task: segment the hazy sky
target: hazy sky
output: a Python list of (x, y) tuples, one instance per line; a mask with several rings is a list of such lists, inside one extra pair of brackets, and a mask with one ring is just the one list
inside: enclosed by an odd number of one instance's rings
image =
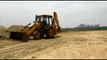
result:
[(25, 1), (22, 2), (18, 1), (16, 2), (12, 1), (2, 2), (1, 0), (0, 5), (0, 25), (8, 26), (13, 25), (25, 25), (29, 23), (29, 22), (33, 22), (35, 18), (35, 15), (38, 14), (38, 15), (41, 14), (53, 14), (53, 11), (56, 11), (58, 13), (59, 19), (59, 20), (61, 27), (73, 27), (77, 26), (82, 23), (87, 24), (98, 24), (106, 26), (105, 25), (107, 26), (107, 0), (106, 2), (100, 1), (101, 2), (95, 1), (97, 2), (93, 1), (76, 1), (63, 2), (59, 1), (61, 2), (56, 1), (58, 2), (53, 1), (55, 2), (49, 1), (51, 2), (47, 1), (49, 2), (45, 1), (46, 2), (40, 1), (42, 2), (38, 1), (39, 2), (35, 1), (29, 2), (30, 1), (26, 2), (28, 1), (23, 2)]

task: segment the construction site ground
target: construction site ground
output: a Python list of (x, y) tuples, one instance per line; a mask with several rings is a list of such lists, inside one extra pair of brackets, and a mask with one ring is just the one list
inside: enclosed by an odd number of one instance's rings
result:
[(30, 40), (27, 42), (22, 42), (17, 40), (5, 39), (0, 39), (0, 56), (1, 60), (3, 58), (11, 58), (20, 59), (24, 59), (33, 58), (31, 59), (40, 58), (49, 58), (54, 59), (59, 58), (61, 59), (66, 58), (70, 59), (68, 58), (79, 58), (77, 59), (83, 58), (81, 59), (87, 58), (91, 59), (92, 58), (107, 58), (107, 30), (101, 30), (99, 31), (76, 31), (62, 32), (56, 35), (55, 38), (49, 39), (47, 39), (43, 38), (45, 39), (35, 40)]

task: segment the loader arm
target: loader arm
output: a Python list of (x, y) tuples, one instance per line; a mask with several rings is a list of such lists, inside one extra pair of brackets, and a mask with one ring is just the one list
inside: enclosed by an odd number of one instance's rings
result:
[(28, 26), (32, 24), (30, 23), (28, 24), (27, 24), (21, 32), (23, 32), (23, 33), (27, 31), (28, 30)]
[(38, 23), (35, 23), (35, 24), (31, 26), (29, 30), (24, 32), (24, 34), (25, 32), (27, 36), (29, 36), (33, 34), (33, 33), (41, 28), (40, 25), (42, 24)]

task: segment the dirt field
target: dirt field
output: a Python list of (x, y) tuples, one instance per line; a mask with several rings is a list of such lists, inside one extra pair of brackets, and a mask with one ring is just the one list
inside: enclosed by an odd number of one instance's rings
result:
[(11, 40), (4, 39), (0, 39), (0, 58), (25, 58), (23, 59), (29, 58), (33, 58), (31, 59), (38, 58), (63, 58), (61, 59), (66, 58), (107, 58), (107, 30), (103, 31), (86, 31), (70, 32), (64, 32), (60, 33), (52, 39), (47, 39), (35, 40), (31, 40), (27, 42), (23, 42)]

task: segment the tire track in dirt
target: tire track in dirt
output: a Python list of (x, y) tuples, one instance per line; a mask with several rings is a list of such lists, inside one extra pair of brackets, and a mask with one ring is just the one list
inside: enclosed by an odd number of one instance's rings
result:
[[(6, 58), (10, 58), (17, 57), (20, 58), (18, 57), (20, 54), (20, 56), (24, 54), (26, 51), (26, 50), (29, 51), (27, 50), (33, 48), (33, 49), (37, 47), (38, 46), (34, 46), (37, 45), (31, 42), (29, 43), (30, 42), (27, 43), (23, 43), (12, 46), (11, 46), (7, 48), (0, 49), (1, 53), (0, 51), (0, 57)], [(31, 45), (31, 43), (32, 43), (32, 44)], [(20, 52), (20, 53), (19, 54), (19, 52)], [(18, 56), (16, 56), (16, 55), (17, 55)]]
[(21, 58), (25, 56), (33, 54), (35, 52), (43, 50), (50, 47), (54, 47), (58, 45), (60, 45), (64, 43), (65, 43), (65, 41), (63, 42), (62, 40), (62, 42), (59, 40), (53, 39), (49, 39), (45, 40), (47, 39), (43, 39), (39, 41), (30, 41), (26, 43), (22, 43), (11, 46), (9, 46), (5, 48), (0, 49), (0, 58)]
[(2, 41), (0, 38), (0, 49), (8, 46), (15, 45), (21, 43), (20, 41), (16, 41), (4, 39)]

